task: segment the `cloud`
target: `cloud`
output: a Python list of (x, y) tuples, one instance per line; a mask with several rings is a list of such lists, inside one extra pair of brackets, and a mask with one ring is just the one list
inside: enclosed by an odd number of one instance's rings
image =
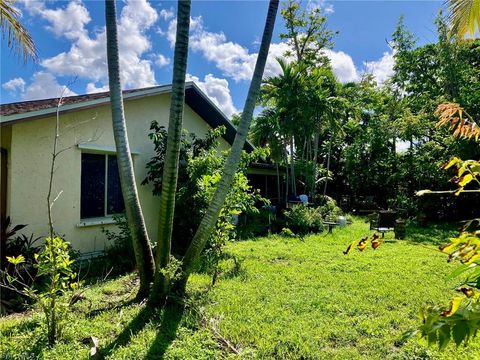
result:
[(384, 52), (383, 57), (376, 61), (364, 62), (365, 72), (373, 75), (376, 81), (380, 84), (384, 82), (390, 78), (394, 74), (393, 69), (395, 62), (394, 56), (393, 52)]
[(97, 86), (95, 83), (91, 82), (87, 84), (86, 88), (86, 92), (87, 94), (92, 93), (106, 92), (109, 91), (109, 85), (105, 85), (98, 87)]
[(163, 67), (169, 65), (171, 60), (170, 59), (170, 58), (163, 56), (165, 55), (159, 54), (156, 56), (155, 63), (156, 65), (160, 67)]
[(22, 96), (22, 100), (33, 100), (49, 98), (54, 98), (62, 96), (70, 96), (77, 95), (75, 92), (71, 91), (68, 87), (60, 85), (53, 74), (46, 72), (41, 71), (35, 73), (32, 78), (33, 81), (25, 88), (25, 91)]
[(23, 78), (19, 77), (10, 80), (2, 84), (2, 88), (10, 91), (13, 93), (17, 93), (18, 90), (22, 93), (23, 93), (25, 88), (25, 84), (26, 84)]
[(359, 80), (359, 75), (351, 56), (342, 51), (325, 50), (325, 55), (329, 58), (334, 74), (339, 81), (344, 83), (347, 82), (353, 82)]
[(209, 98), (223, 111), (226, 116), (230, 118), (233, 114), (239, 112), (234, 105), (232, 99), (230, 92), (229, 85), (227, 80), (214, 77), (212, 74), (208, 74), (204, 77), (204, 81), (201, 81), (198, 77), (188, 74), (187, 73), (186, 80), (189, 81), (193, 81), (202, 91), (206, 93)]
[[(191, 21), (189, 45), (192, 51), (201, 54), (204, 58), (213, 63), (221, 71), (223, 75), (236, 81), (251, 80), (258, 54), (249, 52), (248, 48), (241, 46), (240, 44), (228, 41), (226, 36), (223, 32), (217, 33), (207, 31), (204, 26), (203, 21), (201, 17), (193, 17)], [(264, 76), (271, 76), (277, 74), (281, 70), (275, 58), (283, 55), (289, 46), (285, 43), (281, 42), (271, 44), (266, 66)], [(176, 22), (176, 18), (169, 22), (168, 30), (165, 35), (172, 48), (175, 44)]]
[(47, 9), (43, 7), (39, 8), (33, 8), (32, 11), (39, 14), (39, 15), (50, 23), (46, 28), (57, 36), (62, 37), (62, 36), (68, 39), (75, 39), (86, 34), (85, 25), (89, 23), (91, 19), (87, 9), (82, 4), (80, 1), (71, 1), (65, 8), (51, 9)]
[(174, 13), (172, 8), (168, 9), (170, 10), (164, 9), (162, 9), (159, 14), (161, 18), (167, 21), (174, 17)]
[[(39, 15), (48, 22), (47, 29), (58, 36), (62, 36), (72, 41), (71, 49), (49, 58), (43, 59), (40, 63), (48, 72), (57, 76), (77, 76), (88, 81), (87, 90), (104, 89), (108, 84), (106, 53), (106, 31), (104, 27), (91, 34), (85, 27), (91, 20), (88, 10), (80, 0), (72, 0), (65, 8), (47, 9), (44, 3), (33, 2), (33, 6), (29, 8), (30, 2), (26, 2), (26, 9), (35, 15)], [(123, 8), (118, 21), (118, 27), (120, 62), (122, 86), (126, 88), (136, 88), (156, 85), (155, 75), (152, 66), (152, 61), (142, 58), (151, 48), (151, 43), (146, 33), (155, 23), (158, 19), (159, 15), (146, 0), (129, 0)], [(101, 84), (98, 88), (96, 84)]]

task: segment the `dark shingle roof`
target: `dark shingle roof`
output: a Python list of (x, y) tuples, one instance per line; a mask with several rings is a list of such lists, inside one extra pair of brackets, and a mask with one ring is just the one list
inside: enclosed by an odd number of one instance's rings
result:
[[(16, 114), (21, 114), (33, 111), (36, 111), (56, 107), (60, 98), (48, 98), (50, 99), (45, 99), (2, 104), (0, 106), (0, 115), (4, 116)], [(95, 100), (109, 97), (109, 92), (99, 92), (101, 93), (96, 93), (74, 96), (63, 97), (62, 105), (67, 105), (76, 104), (92, 100)], [(123, 94), (127, 94), (150, 89), (161, 88), (159, 87), (151, 87), (147, 88), (127, 90), (123, 91)]]
[[(217, 106), (192, 82), (187, 82), (185, 89), (185, 103), (194, 111), (203, 118), (205, 122), (213, 128), (220, 126), (225, 126), (226, 130), (224, 138), (232, 145), (236, 134), (236, 128)], [(58, 98), (20, 102), (0, 105), (0, 125), (6, 125), (21, 121), (30, 121), (54, 114), (58, 103)], [(62, 100), (61, 112), (72, 111), (89, 106), (95, 106), (104, 105), (109, 97), (109, 92), (96, 93), (83, 95), (64, 97)], [(141, 97), (163, 93), (167, 93), (171, 91), (171, 85), (159, 86), (128, 90), (123, 91), (125, 99)], [(250, 151), (254, 148), (252, 144), (247, 141), (245, 145), (245, 150)]]

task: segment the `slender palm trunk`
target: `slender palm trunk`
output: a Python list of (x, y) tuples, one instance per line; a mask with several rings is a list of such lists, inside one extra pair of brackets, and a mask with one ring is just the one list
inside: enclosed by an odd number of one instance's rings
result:
[(319, 136), (319, 130), (317, 129), (314, 136), (313, 165), (314, 167), (313, 172), (314, 170), (313, 181), (313, 185), (311, 191), (311, 196), (313, 202), (316, 196), (316, 187), (318, 176), (318, 168), (317, 164), (318, 160), (318, 156)]
[(140, 286), (138, 297), (143, 298), (148, 295), (150, 283), (152, 281), (154, 268), (154, 262), (150, 244), (138, 196), (129, 143), (123, 105), (123, 99), (120, 81), (120, 74), (115, 0), (106, 0), (106, 22), (107, 44), (107, 57), (109, 80), (113, 130), (116, 145), (117, 157), (122, 193), (124, 200), (127, 220), (131, 234), (135, 256), (140, 278)]
[(290, 141), (290, 151), (291, 151), (290, 155), (291, 175), (292, 188), (292, 192), (294, 196), (297, 196), (296, 187), (295, 167), (294, 154), (294, 138), (295, 137), (291, 136)]
[(331, 156), (331, 151), (333, 136), (333, 132), (330, 137), (328, 149), (327, 160), (327, 165), (326, 170), (327, 170), (326, 174), (324, 187), (323, 194), (324, 198), (325, 198), (327, 190), (328, 180), (330, 164)]
[(167, 271), (162, 271), (168, 266), (171, 254), (171, 244), (175, 204), (175, 199), (177, 183), (184, 107), (185, 87), (185, 81), (188, 53), (189, 32), (191, 1), (187, 0), (178, 1), (176, 40), (174, 57), (172, 90), (166, 154), (162, 180), (162, 187), (160, 203), (160, 213), (158, 229), (158, 242), (156, 256), (156, 267), (155, 278), (150, 299), (151, 305), (157, 305), (166, 298), (170, 287), (170, 279)]
[(223, 169), (223, 173), (211, 202), (183, 259), (182, 278), (179, 284), (179, 290), (184, 291), (189, 276), (197, 264), (198, 259), (217, 221), (220, 211), (223, 206), (239, 164), (242, 152), (247, 136), (258, 97), (272, 36), (279, 0), (270, 0), (268, 12), (260, 49), (257, 59), (255, 68), (242, 115), (232, 147)]
[(277, 198), (278, 198), (277, 202), (277, 206), (281, 205), (280, 204), (281, 198), (281, 192), (280, 179), (280, 175), (278, 162), (276, 162), (276, 168), (277, 186)]

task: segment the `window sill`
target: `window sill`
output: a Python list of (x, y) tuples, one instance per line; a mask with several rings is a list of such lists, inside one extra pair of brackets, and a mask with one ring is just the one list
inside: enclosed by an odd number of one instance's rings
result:
[(99, 217), (95, 218), (81, 219), (80, 224), (79, 222), (76, 226), (80, 228), (85, 227), (97, 226), (115, 224), (115, 220), (111, 217)]

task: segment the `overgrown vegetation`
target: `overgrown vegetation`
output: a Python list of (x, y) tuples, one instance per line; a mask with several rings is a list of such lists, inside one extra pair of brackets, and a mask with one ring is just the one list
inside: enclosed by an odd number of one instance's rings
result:
[[(402, 341), (402, 334), (418, 324), (418, 310), (426, 303), (443, 304), (447, 306), (457, 284), (451, 280), (445, 281), (445, 277), (456, 266), (446, 263), (443, 255), (435, 249), (445, 236), (455, 235), (454, 226), (437, 226), (419, 228), (410, 223), (406, 241), (394, 242), (389, 234), (377, 251), (356, 252), (346, 257), (341, 253), (351, 241), (369, 234), (368, 225), (357, 219), (352, 225), (328, 235), (305, 236), (305, 241), (276, 237), (229, 243), (226, 251), (240, 260), (239, 269), (232, 273), (235, 265), (231, 259), (221, 265), (230, 270), (219, 278), (215, 287), (210, 290), (210, 275), (194, 274), (189, 283), (185, 310), (151, 311), (142, 304), (132, 303), (138, 283), (133, 275), (105, 281), (85, 290), (84, 299), (72, 306), (72, 313), (68, 315), (61, 341), (52, 348), (46, 348), (40, 325), (41, 316), (36, 312), (6, 317), (0, 321), (0, 359), (18, 359), (28, 357), (88, 359), (90, 345), (84, 340), (93, 335), (99, 339), (100, 352), (111, 359), (154, 359), (162, 356), (166, 359), (271, 358), (311, 358), (328, 357), (334, 359), (475, 359), (480, 350), (479, 343), (474, 341), (467, 349), (449, 344), (443, 352), (412, 340)], [(239, 353), (234, 352), (225, 341)]]

